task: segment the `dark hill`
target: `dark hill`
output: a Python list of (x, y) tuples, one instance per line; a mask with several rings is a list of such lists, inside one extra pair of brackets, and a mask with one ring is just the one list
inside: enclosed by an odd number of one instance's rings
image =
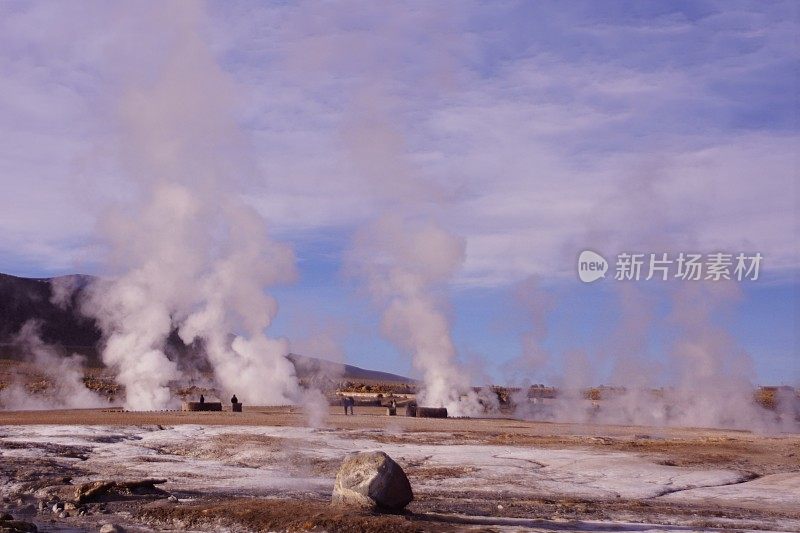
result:
[(371, 381), (386, 382), (409, 383), (414, 382), (409, 378), (389, 373), (364, 369), (356, 366), (295, 354), (289, 354), (287, 357), (295, 366), (297, 374), (300, 378), (304, 378), (321, 375), (354, 381)]
[[(85, 318), (77, 312), (76, 305), (82, 291), (91, 281), (92, 277), (78, 275), (53, 278), (23, 278), (0, 273), (0, 355), (13, 358), (18, 355), (12, 342), (22, 326), (29, 320), (39, 320), (41, 337), (44, 342), (71, 352), (76, 352), (88, 356), (92, 361), (97, 361), (97, 345), (101, 337), (101, 333), (93, 320)], [(66, 288), (74, 288), (67, 298), (60, 297)]]
[[(82, 293), (94, 278), (86, 275), (75, 275), (50, 278), (24, 278), (0, 273), (0, 358), (17, 359), (22, 355), (14, 340), (22, 326), (30, 320), (38, 320), (41, 340), (61, 350), (64, 354), (79, 353), (87, 357), (91, 365), (99, 365), (99, 345), (101, 333), (94, 320), (79, 314), (78, 306)], [(335, 378), (358, 381), (411, 382), (409, 378), (388, 373), (369, 370), (350, 365), (290, 353), (289, 358), (296, 367), (298, 376), (302, 378), (323, 375)], [(195, 348), (184, 346), (177, 335), (173, 333), (168, 341), (167, 352), (172, 353), (181, 353)]]

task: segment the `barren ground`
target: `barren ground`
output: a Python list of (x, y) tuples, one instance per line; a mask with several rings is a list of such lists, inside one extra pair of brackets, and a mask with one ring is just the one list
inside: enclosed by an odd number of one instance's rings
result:
[[(6, 511), (47, 531), (92, 531), (105, 521), (124, 525), (128, 530), (263, 531), (464, 531), (570, 530), (676, 531), (708, 528), (800, 531), (800, 435), (759, 435), (737, 431), (535, 423), (509, 419), (425, 419), (385, 416), (382, 409), (363, 407), (347, 418), (334, 407), (322, 428), (310, 428), (301, 410), (287, 408), (251, 408), (242, 413), (122, 412), (114, 410), (0, 412), (0, 490)], [(385, 516), (345, 512), (327, 506), (337, 468), (346, 453), (376, 449), (384, 450), (405, 468), (416, 496), (405, 515)], [(158, 478), (155, 488), (112, 490), (68, 505), (80, 485), (96, 480), (133, 481)], [(57, 502), (68, 502), (67, 517), (51, 511)]]

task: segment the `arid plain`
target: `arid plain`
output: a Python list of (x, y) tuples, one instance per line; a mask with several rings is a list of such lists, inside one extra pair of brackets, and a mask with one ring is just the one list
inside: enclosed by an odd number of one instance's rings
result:
[[(563, 531), (679, 531), (715, 528), (741, 530), (800, 531), (800, 434), (760, 435), (744, 431), (540, 423), (507, 418), (433, 419), (388, 416), (378, 407), (357, 407), (355, 416), (344, 416), (336, 406), (318, 427), (309, 427), (307, 415), (298, 407), (251, 408), (242, 413), (130, 412), (111, 410), (0, 412), (0, 447), (3, 506), (14, 518), (36, 524), (40, 531), (91, 531), (110, 523), (132, 531), (167, 530), (222, 531), (462, 531)], [(380, 449), (395, 459), (407, 472), (416, 496), (404, 515), (376, 515), (338, 510), (328, 505), (336, 472), (347, 453)], [(91, 483), (105, 481), (102, 490), (86, 495)]]

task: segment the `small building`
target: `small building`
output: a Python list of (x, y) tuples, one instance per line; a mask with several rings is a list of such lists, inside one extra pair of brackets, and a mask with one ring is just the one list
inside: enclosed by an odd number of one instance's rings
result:
[(222, 411), (222, 402), (189, 402), (183, 401), (181, 409), (183, 411)]

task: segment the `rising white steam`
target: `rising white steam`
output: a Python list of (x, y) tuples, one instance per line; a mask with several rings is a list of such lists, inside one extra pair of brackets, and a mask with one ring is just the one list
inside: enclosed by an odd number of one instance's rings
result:
[[(750, 356), (740, 348), (724, 325), (724, 313), (733, 305), (739, 292), (735, 282), (672, 281), (663, 286), (670, 302), (670, 316), (660, 318), (659, 292), (646, 290), (648, 282), (632, 283), (612, 282), (619, 298), (619, 317), (617, 326), (609, 335), (607, 346), (596, 347), (589, 353), (570, 351), (560, 355), (564, 372), (553, 383), (559, 388), (559, 397), (533, 403), (527, 399), (527, 389), (515, 397), (518, 415), (529, 418), (574, 422), (738, 428), (769, 431), (800, 427), (796, 415), (800, 410), (797, 396), (792, 392), (780, 391), (775, 411), (763, 408), (755, 400), (756, 388), (751, 377), (755, 375)], [(616, 235), (625, 241), (623, 249), (661, 249), (672, 252), (680, 246), (666, 229), (672, 226), (666, 210), (653, 210), (652, 205), (670, 205), (659, 186), (663, 171), (656, 165), (645, 172), (633, 172), (611, 196), (599, 203), (586, 232), (588, 241), (613, 248), (621, 244), (613, 242), (615, 235), (598, 231), (597, 221), (613, 215), (618, 220), (637, 220), (639, 224), (619, 230)], [(615, 389), (602, 391), (600, 400), (586, 395), (587, 388), (602, 384), (607, 377)], [(543, 336), (526, 333), (522, 343), (528, 346), (533, 339), (534, 355), (544, 340)], [(518, 371), (530, 373), (530, 363), (544, 362), (523, 358), (515, 364)], [(649, 351), (654, 344), (662, 344), (664, 355), (658, 362)], [(680, 247), (697, 240), (691, 235), (681, 234)], [(542, 322), (534, 314), (531, 319), (534, 333), (547, 331), (535, 325)], [(599, 375), (598, 367), (607, 367), (612, 366), (610, 377)], [(669, 339), (653, 337), (662, 331), (670, 331)], [(599, 355), (603, 360), (592, 360), (591, 355)], [(532, 290), (530, 298), (539, 296)], [(605, 227), (615, 227), (610, 221)]]
[(672, 348), (670, 360), (679, 374), (672, 409), (667, 416), (683, 425), (698, 426), (716, 426), (759, 430), (796, 428), (800, 426), (780, 409), (776, 412), (768, 411), (754, 401), (755, 386), (751, 379), (755, 374), (751, 357), (736, 344), (730, 332), (719, 324), (717, 318), (731, 302), (740, 296), (740, 290), (736, 283), (719, 281), (696, 284), (679, 284), (674, 292), (671, 320), (679, 327), (677, 339)]
[(507, 383), (519, 385), (521, 380), (528, 381), (534, 376), (541, 376), (542, 371), (551, 361), (551, 354), (544, 344), (548, 331), (547, 321), (554, 304), (553, 296), (547, 291), (542, 288), (540, 280), (535, 276), (529, 276), (514, 287), (513, 294), (517, 310), (525, 324), (521, 339), (522, 348), (520, 354), (503, 366), (504, 373)]
[(294, 258), (291, 249), (268, 238), (263, 219), (240, 199), (245, 177), (254, 172), (247, 144), (236, 122), (236, 90), (226, 73), (220, 68), (200, 33), (202, 13), (197, 3), (184, 2), (163, 4), (164, 13), (155, 13), (151, 22), (166, 34), (158, 68), (131, 82), (120, 107), (121, 161), (125, 174), (135, 186), (135, 198), (107, 214), (101, 229), (111, 251), (111, 265), (118, 275), (93, 285), (83, 310), (97, 319), (104, 333), (103, 361), (117, 373), (117, 380), (126, 387), (126, 409), (164, 409), (173, 403), (168, 384), (180, 377), (175, 357), (164, 352), (168, 336), (176, 330), (185, 344), (200, 339), (223, 395), (234, 394), (247, 403), (289, 403), (297, 399), (298, 387), (292, 364), (286, 358), (287, 342), (264, 335), (278, 310), (276, 301), (264, 293), (265, 287), (294, 277)]
[(638, 291), (629, 287), (621, 291), (621, 315), (618, 329), (613, 336), (615, 365), (611, 379), (616, 388), (605, 390), (599, 400), (587, 398), (586, 387), (599, 384), (590, 372), (591, 362), (581, 351), (565, 354), (565, 367), (557, 398), (537, 404), (527, 401), (527, 390), (516, 397), (517, 415), (526, 418), (573, 422), (591, 422), (617, 424), (711, 427), (746, 429), (761, 431), (796, 431), (799, 427), (800, 401), (793, 391), (778, 390), (773, 411), (756, 402), (756, 388), (750, 378), (754, 373), (750, 356), (737, 346), (728, 330), (717, 319), (737, 296), (739, 290), (733, 282), (709, 282), (674, 283), (670, 287), (672, 308), (668, 320), (674, 328), (673, 340), (667, 351), (665, 364), (661, 367), (647, 360), (646, 349), (655, 314), (655, 304)]
[(55, 348), (43, 342), (39, 334), (40, 324), (33, 319), (23, 325), (12, 341), (22, 353), (22, 370), (34, 375), (43, 377), (47, 384), (39, 393), (33, 393), (26, 388), (26, 384), (19, 381), (13, 383), (5, 389), (0, 390), (0, 407), (7, 409), (46, 409), (87, 408), (107, 406), (109, 402), (99, 395), (86, 388), (83, 381), (84, 375), (85, 358), (76, 354), (65, 356), (59, 354)]
[(382, 308), (382, 331), (392, 342), (411, 355), (414, 368), (422, 374), (423, 387), (418, 397), (419, 405), (445, 407), (451, 415), (475, 414), (469, 411), (480, 408), (477, 399), (470, 389), (468, 376), (459, 368), (456, 359), (456, 351), (451, 337), (449, 320), (445, 311), (446, 307), (440, 293), (444, 284), (464, 262), (465, 242), (431, 222), (419, 222), (394, 215), (387, 215), (357, 232), (351, 259), (356, 270), (366, 281), (369, 292)]

